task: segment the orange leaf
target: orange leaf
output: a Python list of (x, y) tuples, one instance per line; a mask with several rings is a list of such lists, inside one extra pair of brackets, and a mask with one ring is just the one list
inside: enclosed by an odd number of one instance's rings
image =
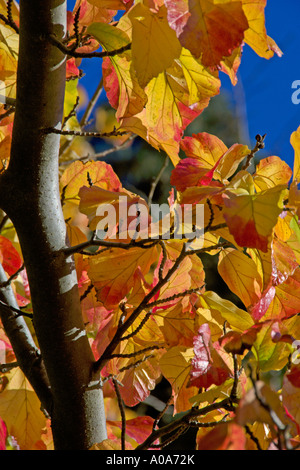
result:
[(262, 191), (275, 186), (288, 184), (289, 181), (292, 175), (292, 171), (288, 165), (282, 160), (276, 156), (270, 156), (260, 161), (256, 168), (255, 174), (253, 176), (253, 180), (257, 191)]
[(245, 450), (246, 442), (246, 437), (245, 432), (243, 427), (235, 423), (222, 423), (217, 426), (208, 433), (203, 437), (197, 440), (197, 450)]
[(226, 283), (231, 291), (237, 295), (242, 301), (246, 308), (255, 303), (260, 299), (262, 286), (262, 281), (256, 266), (254, 262), (251, 258), (240, 251), (230, 248), (222, 250), (219, 255), (218, 270), (223, 279)]
[(282, 210), (282, 201), (284, 196), (283, 187), (279, 186), (261, 192), (257, 194), (252, 194), (244, 190), (239, 189), (226, 191), (224, 198), (224, 217), (228, 225), (229, 231), (234, 237), (239, 246), (259, 249), (263, 252), (267, 252), (268, 248), (268, 242), (270, 238), (278, 217)]
[(88, 272), (89, 277), (92, 281), (97, 291), (98, 299), (102, 301), (107, 308), (115, 306), (126, 296), (129, 294), (131, 289), (135, 286), (138, 281), (135, 277), (135, 273), (139, 268), (144, 276), (148, 273), (151, 266), (157, 259), (157, 249), (155, 246), (146, 250), (141, 248), (131, 248), (124, 257), (124, 250), (115, 248), (105, 252), (98, 256), (94, 256), (89, 259)]
[(224, 58), (230, 56), (234, 49), (242, 44), (244, 37), (244, 33), (248, 28), (248, 22), (243, 10), (242, 5), (240, 1), (232, 2), (231, 0), (219, 2), (206, 0), (197, 0), (192, 2), (185, 0), (181, 0), (174, 2), (174, 0), (166, 0), (166, 5), (168, 9), (169, 22), (171, 26), (176, 32), (182, 46), (190, 50), (194, 56), (198, 58), (201, 56), (201, 60), (204, 66), (213, 67), (217, 67)]

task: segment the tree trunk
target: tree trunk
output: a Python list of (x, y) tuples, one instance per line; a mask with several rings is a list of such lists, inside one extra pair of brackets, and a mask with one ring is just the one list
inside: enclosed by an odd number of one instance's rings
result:
[(0, 178), (0, 205), (11, 219), (17, 231), (29, 280), (33, 310), (33, 322), (52, 393), (52, 409), (47, 411), (51, 414), (55, 449), (88, 449), (92, 444), (106, 439), (106, 432), (103, 399), (99, 376), (94, 376), (93, 369), (94, 360), (83, 323), (74, 263), (71, 257), (67, 258), (62, 251), (66, 244), (66, 229), (60, 202), (58, 171), (58, 162), (60, 135), (44, 133), (45, 129), (54, 127), (60, 129), (63, 115), (66, 57), (47, 40), (47, 35), (55, 33), (58, 39), (64, 38), (66, 30), (66, 0), (20, 0), (20, 39), (16, 106), (10, 163), (8, 169)]

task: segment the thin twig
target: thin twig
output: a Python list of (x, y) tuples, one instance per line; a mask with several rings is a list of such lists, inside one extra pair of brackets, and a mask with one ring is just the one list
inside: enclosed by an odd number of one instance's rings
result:
[(15, 368), (19, 367), (19, 363), (17, 362), (11, 362), (13, 363), (8, 363), (0, 364), (0, 371), (1, 373), (5, 373)]
[(154, 180), (151, 186), (151, 187), (148, 198), (148, 202), (149, 208), (151, 205), (155, 190), (163, 174), (169, 163), (169, 157), (170, 156), (166, 155), (164, 162), (157, 176)]
[(171, 395), (167, 401), (163, 409), (162, 410), (155, 419), (153, 423), (153, 431), (157, 428), (158, 424), (161, 420), (164, 415), (168, 409), (170, 405), (173, 400), (173, 396)]
[(21, 316), (25, 316), (31, 319), (33, 318), (33, 314), (28, 312), (26, 312), (12, 306), (11, 306), (0, 300), (0, 305), (7, 309), (8, 309), (13, 312), (17, 314), (16, 317)]
[(120, 393), (118, 381), (114, 378), (112, 379), (116, 394), (118, 402), (119, 410), (120, 410), (122, 426), (121, 433), (121, 450), (125, 451), (125, 443), (126, 423), (126, 418), (124, 406), (122, 398)]
[(256, 143), (255, 147), (251, 150), (250, 154), (247, 156), (246, 161), (242, 168), (242, 170), (246, 170), (250, 165), (251, 161), (254, 156), (259, 150), (264, 148), (264, 141), (266, 134), (265, 134), (262, 136), (258, 134), (256, 136)]
[(116, 354), (112, 354), (110, 357), (110, 359), (117, 358), (134, 358), (137, 356), (146, 352), (154, 350), (162, 349), (164, 348), (157, 345), (153, 345), (134, 352), (135, 353), (122, 354), (124, 353)]
[(126, 45), (115, 50), (107, 51), (104, 50), (100, 52), (95, 51), (93, 52), (79, 52), (68, 47), (64, 44), (60, 42), (54, 34), (49, 34), (48, 39), (51, 44), (55, 46), (62, 52), (67, 55), (71, 57), (78, 58), (96, 58), (112, 57), (123, 53), (131, 49), (131, 43), (126, 44)]
[(79, 96), (77, 96), (74, 105), (67, 116), (64, 119), (62, 125), (62, 129), (64, 129), (65, 125), (66, 125), (70, 118), (76, 115), (76, 110), (79, 104)]
[(183, 292), (174, 294), (174, 295), (164, 298), (155, 300), (155, 301), (148, 303), (147, 307), (149, 308), (153, 308), (155, 306), (167, 303), (177, 299), (180, 298), (199, 292), (204, 286), (203, 284), (203, 286), (187, 290)]
[[(103, 79), (101, 76), (101, 79), (98, 85), (94, 94), (89, 102), (83, 115), (79, 123), (80, 127), (80, 128), (84, 128), (86, 126), (90, 116), (97, 102), (103, 88)], [(60, 158), (64, 155), (71, 145), (73, 141), (73, 139), (69, 139), (64, 142), (60, 149)], [(67, 162), (65, 163), (69, 163), (71, 162)]]
[(4, 288), (11, 284), (12, 281), (23, 271), (25, 267), (24, 262), (21, 267), (12, 275), (4, 282), (0, 283), (0, 289), (3, 288)]
[(116, 242), (105, 240), (95, 239), (93, 236), (89, 241), (83, 242), (80, 244), (68, 247), (63, 250), (66, 256), (70, 256), (76, 253), (79, 253), (86, 249), (90, 247), (97, 246), (107, 247), (112, 248), (116, 248), (129, 249), (133, 247), (149, 248), (159, 243), (159, 240), (146, 239), (136, 240), (132, 240), (128, 243), (122, 242)]
[(6, 25), (11, 27), (18, 35), (19, 33), (19, 29), (15, 22), (14, 22), (12, 14), (12, 5), (13, 1), (12, 0), (8, 0), (7, 3), (7, 18), (2, 14), (0, 14), (0, 20), (2, 20)]
[(66, 136), (85, 137), (93, 137), (102, 138), (118, 136), (122, 136), (128, 134), (128, 131), (119, 131), (115, 129), (113, 131), (101, 133), (97, 132), (80, 131), (74, 130), (62, 130), (54, 128), (48, 128), (44, 129), (44, 134), (57, 134)]

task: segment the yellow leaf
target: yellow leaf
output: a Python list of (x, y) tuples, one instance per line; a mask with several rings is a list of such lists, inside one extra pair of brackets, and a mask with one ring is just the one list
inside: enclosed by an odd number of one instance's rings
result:
[(146, 250), (141, 248), (132, 248), (124, 255), (124, 249), (112, 249), (98, 256), (92, 256), (89, 260), (88, 274), (94, 285), (97, 291), (98, 299), (105, 303), (106, 307), (117, 305), (124, 297), (128, 295), (139, 279), (134, 277), (138, 269), (144, 276), (148, 273), (152, 264), (157, 260), (157, 249), (155, 246)]
[(254, 323), (253, 319), (249, 313), (235, 306), (231, 301), (223, 299), (217, 294), (215, 292), (207, 291), (199, 298), (200, 302), (204, 308), (211, 310), (212, 314), (214, 314), (215, 311), (218, 318), (220, 313), (224, 320), (228, 322), (231, 328), (242, 332), (247, 329), (251, 327)]
[(294, 150), (294, 158), (293, 177), (293, 181), (298, 180), (300, 179), (300, 127), (299, 125), (298, 129), (291, 134), (290, 142)]
[(219, 257), (218, 270), (221, 276), (228, 286), (230, 290), (238, 296), (242, 301), (246, 308), (256, 303), (260, 298), (262, 287), (262, 281), (254, 261), (248, 256), (238, 250), (228, 248), (220, 252)]
[(190, 378), (191, 361), (194, 356), (194, 352), (193, 348), (186, 348), (182, 346), (176, 346), (169, 349), (162, 357), (160, 361), (160, 367), (164, 376), (170, 383), (172, 387), (174, 398), (174, 412), (176, 413), (190, 409), (190, 400), (198, 391), (197, 387), (192, 387), (186, 388)]
[(175, 32), (169, 25), (167, 18), (167, 11), (164, 5), (157, 11), (148, 8), (141, 3), (137, 3), (129, 12), (128, 15), (132, 23), (132, 62), (140, 85), (143, 89), (149, 82), (153, 78), (170, 66), (171, 66), (174, 59), (179, 57), (181, 52), (181, 46), (176, 36)]
[(239, 246), (253, 248), (257, 248), (264, 252), (268, 250), (268, 243), (272, 234), (273, 229), (277, 222), (278, 216), (282, 212), (285, 186), (277, 186), (256, 194), (252, 194), (241, 188), (227, 191), (224, 200), (225, 205), (224, 210), (224, 217), (228, 225), (230, 232), (234, 237)]
[(136, 133), (149, 142), (154, 148), (165, 150), (175, 166), (179, 161), (179, 144), (184, 130), (190, 122), (198, 116), (209, 105), (209, 99), (219, 93), (220, 82), (217, 74), (204, 67), (200, 62), (193, 58), (189, 50), (183, 49), (180, 58), (174, 61), (172, 66), (167, 69), (149, 82), (145, 89), (148, 99), (147, 103), (142, 111), (134, 116), (121, 120), (121, 127)]
[(271, 156), (261, 160), (257, 166), (255, 174), (253, 176), (253, 180), (257, 191), (262, 191), (274, 187), (278, 185), (283, 185), (288, 183), (292, 175), (292, 171), (288, 165), (282, 160), (276, 156)]
[(37, 442), (41, 437), (42, 431), (46, 426), (46, 418), (40, 408), (40, 402), (31, 386), (19, 368), (17, 368), (5, 375), (9, 381), (3, 392), (0, 395), (0, 415), (5, 422), (8, 430), (8, 434), (14, 436), (22, 450), (32, 450)]
[(249, 27), (244, 33), (245, 41), (258, 55), (269, 60), (274, 55), (274, 51), (280, 58), (282, 52), (277, 45), (274, 40), (267, 36), (265, 25), (265, 15), (264, 11), (266, 4), (266, 0), (241, 0), (242, 2), (243, 10), (247, 19)]

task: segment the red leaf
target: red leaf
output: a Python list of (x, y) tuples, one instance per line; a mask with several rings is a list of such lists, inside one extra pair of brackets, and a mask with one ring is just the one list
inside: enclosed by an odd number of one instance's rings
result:
[(9, 276), (15, 274), (18, 269), (22, 266), (22, 259), (10, 240), (0, 235), (0, 261), (2, 264), (4, 269)]
[(190, 374), (189, 386), (195, 386), (199, 388), (208, 388), (211, 384), (220, 385), (231, 375), (230, 370), (221, 357), (215, 348), (217, 348), (217, 344), (213, 345), (211, 341), (211, 336), (210, 329), (208, 324), (202, 324), (198, 331), (199, 335), (194, 337), (194, 348), (195, 356), (192, 360), (192, 364)]
[(6, 426), (3, 420), (0, 417), (0, 450), (6, 450), (6, 443), (7, 431)]
[(287, 374), (286, 375), (286, 376), (290, 382), (291, 382), (294, 387), (300, 388), (300, 366), (298, 365), (293, 365), (290, 372)]

